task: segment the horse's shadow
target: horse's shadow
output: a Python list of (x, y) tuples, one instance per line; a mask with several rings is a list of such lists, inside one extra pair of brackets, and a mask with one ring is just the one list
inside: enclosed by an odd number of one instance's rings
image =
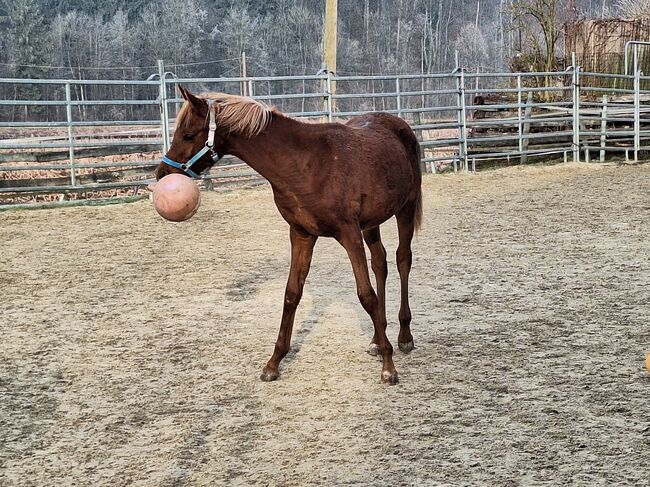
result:
[[(340, 303), (340, 298), (324, 293), (314, 293), (313, 301), (312, 305), (304, 318), (295, 324), (299, 326), (293, 333), (290, 349), (282, 363), (282, 370), (286, 370), (299, 356), (303, 346), (307, 343), (312, 333), (318, 324), (322, 324), (328, 310), (333, 303)], [(359, 304), (355, 312), (358, 317), (357, 324), (362, 334), (370, 341), (374, 331), (372, 323)], [(359, 350), (360, 354), (364, 350)]]

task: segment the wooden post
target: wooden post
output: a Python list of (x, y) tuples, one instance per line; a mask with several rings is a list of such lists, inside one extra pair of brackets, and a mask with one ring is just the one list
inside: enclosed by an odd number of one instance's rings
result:
[(604, 162), (605, 158), (606, 148), (607, 119), (607, 114), (608, 96), (603, 94), (602, 102), (603, 106), (601, 112), (601, 124), (600, 147), (600, 153), (599, 158), (600, 162)]
[(530, 132), (530, 121), (532, 114), (533, 93), (529, 91), (528, 93), (523, 122), (521, 142), (521, 151), (520, 164), (527, 164), (527, 153), (529, 144), (529, 140), (528, 136)]
[[(337, 0), (326, 0), (324, 35), (324, 60), (327, 71), (336, 74), (337, 68), (337, 35), (338, 11)], [(336, 93), (336, 83), (331, 80), (330, 89), (331, 97)], [(332, 110), (334, 107), (334, 103), (332, 103)]]

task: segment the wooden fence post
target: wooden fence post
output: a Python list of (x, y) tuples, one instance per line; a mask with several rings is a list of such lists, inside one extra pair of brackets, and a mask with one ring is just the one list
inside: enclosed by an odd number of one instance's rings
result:
[(600, 162), (604, 162), (606, 153), (607, 114), (608, 110), (608, 96), (604, 94), (602, 99), (601, 122), (600, 148), (599, 158)]
[(530, 138), (529, 140), (530, 126), (531, 122), (530, 121), (532, 114), (533, 92), (529, 91), (527, 96), (527, 100), (524, 114), (524, 118), (522, 132), (521, 145), (522, 153), (521, 151), (520, 164), (527, 164), (528, 149)]

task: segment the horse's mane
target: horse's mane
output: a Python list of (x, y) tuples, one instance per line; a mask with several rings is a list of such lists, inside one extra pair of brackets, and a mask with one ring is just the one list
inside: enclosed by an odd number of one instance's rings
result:
[[(252, 98), (222, 93), (207, 93), (200, 96), (201, 99), (210, 99), (214, 101), (212, 109), (216, 111), (216, 119), (217, 127), (224, 130), (251, 138), (262, 132), (269, 125), (273, 113), (277, 113), (276, 109)], [(177, 125), (183, 127), (188, 125), (192, 114), (193, 107), (192, 103), (186, 101), (178, 113), (177, 118)]]

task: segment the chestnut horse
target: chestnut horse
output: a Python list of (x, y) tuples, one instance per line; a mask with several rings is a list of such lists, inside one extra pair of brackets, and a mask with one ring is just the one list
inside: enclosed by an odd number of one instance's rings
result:
[[(183, 87), (178, 87), (185, 101), (178, 115), (171, 147), (156, 170), (157, 180), (173, 171), (196, 177), (226, 154), (233, 154), (248, 164), (270, 182), (277, 208), (290, 227), (291, 261), (279, 333), (273, 354), (262, 372), (261, 379), (269, 382), (279, 377), (279, 365), (289, 350), (294, 318), (310, 266), (313, 248), (318, 237), (333, 237), (344, 247), (351, 262), (359, 300), (373, 321), (374, 333), (368, 352), (383, 358), (382, 381), (392, 384), (399, 382), (392, 358), (393, 348), (386, 335), (385, 288), (387, 273), (386, 252), (380, 237), (380, 225), (394, 215), (398, 226), (399, 242), (396, 257), (401, 283), (400, 329), (398, 339), (399, 349), (408, 354), (414, 347), (410, 326), (411, 318), (408, 295), (408, 280), (412, 261), (411, 240), (420, 225), (422, 214), (421, 177), (419, 166), (420, 148), (414, 132), (402, 119), (386, 113), (371, 113), (352, 118), (346, 123), (308, 123), (293, 119), (253, 99), (219, 93), (196, 96)], [(371, 266), (376, 278), (377, 294), (372, 288), (363, 240), (371, 253)]]

